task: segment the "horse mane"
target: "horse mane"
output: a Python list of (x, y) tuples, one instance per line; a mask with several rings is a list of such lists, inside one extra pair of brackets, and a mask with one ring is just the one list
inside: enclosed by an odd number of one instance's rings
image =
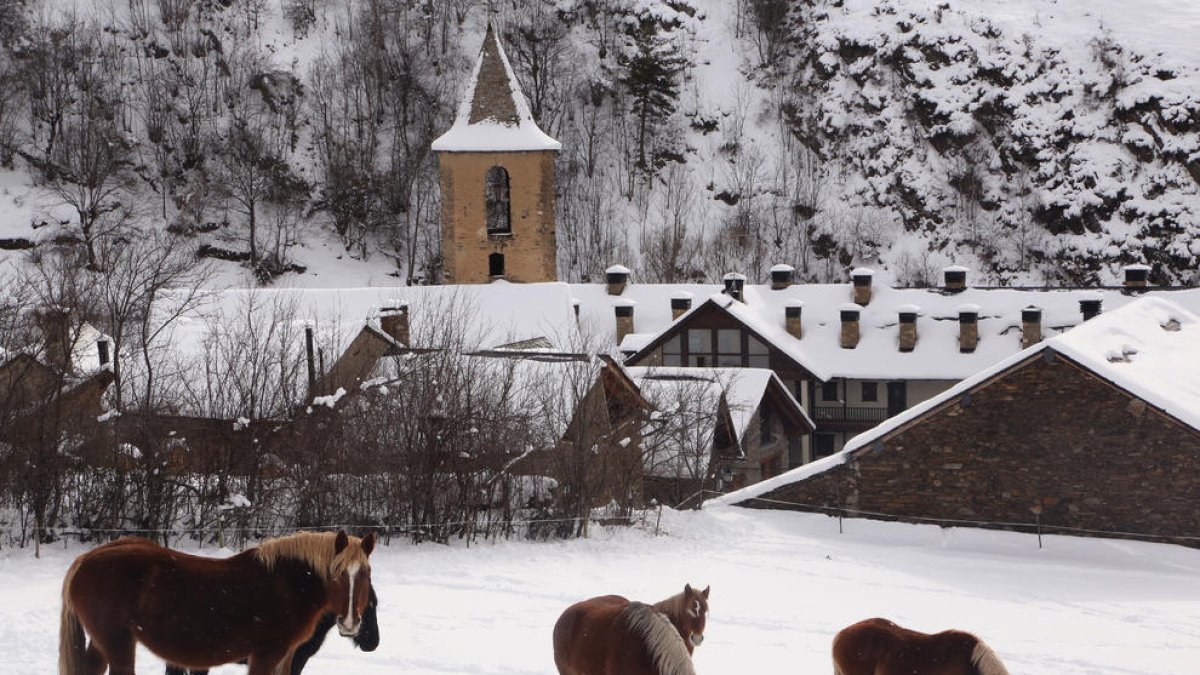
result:
[(353, 536), (349, 537), (349, 544), (339, 553), (335, 554), (335, 540), (338, 534), (331, 532), (300, 532), (266, 540), (255, 549), (255, 558), (269, 570), (273, 568), (277, 561), (284, 558), (297, 560), (307, 563), (326, 582), (339, 575), (355, 563), (365, 567), (369, 566), (368, 558), (361, 546), (361, 539)]
[(626, 624), (632, 633), (643, 638), (649, 655), (654, 665), (655, 671), (659, 675), (695, 675), (691, 657), (679, 632), (665, 616), (656, 607), (637, 602), (632, 602), (620, 612)]
[(971, 663), (977, 670), (980, 675), (1009, 675), (1009, 672), (1003, 664), (996, 653), (983, 641), (977, 638), (977, 642), (972, 654)]

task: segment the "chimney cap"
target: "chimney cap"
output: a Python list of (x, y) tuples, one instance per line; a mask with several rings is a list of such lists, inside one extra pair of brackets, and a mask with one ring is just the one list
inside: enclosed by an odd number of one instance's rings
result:
[(958, 314), (979, 314), (981, 311), (981, 306), (971, 303), (963, 303), (957, 308)]
[(773, 266), (768, 270), (772, 273), (783, 272), (794, 272), (796, 267), (786, 264), (777, 264)]
[(838, 306), (838, 310), (841, 312), (861, 312), (863, 308), (862, 306), (855, 303), (844, 303)]
[(850, 277), (860, 277), (865, 276), (869, 277), (874, 276), (875, 272), (874, 270), (869, 268), (863, 267), (859, 267), (853, 269), (850, 273)]
[(670, 299), (692, 299), (695, 297), (693, 293), (686, 291), (676, 291), (671, 294)]
[(409, 307), (408, 302), (397, 300), (392, 300), (384, 304), (379, 308), (378, 313), (379, 316), (388, 316), (395, 313), (407, 311)]
[(723, 276), (723, 281), (741, 281), (743, 282), (747, 280), (746, 276), (742, 274), (734, 272), (730, 272)]
[(913, 304), (903, 304), (895, 308), (898, 313), (916, 314), (920, 312), (920, 307)]
[(1078, 299), (1081, 302), (1091, 302), (1093, 301), (1098, 302), (1103, 301), (1104, 295), (1098, 291), (1091, 290), (1082, 292), (1079, 294)]
[(963, 273), (967, 273), (971, 270), (963, 266), (955, 264), (943, 268), (942, 272)]
[(1141, 263), (1135, 263), (1133, 264), (1126, 265), (1122, 268), (1127, 271), (1149, 271), (1153, 268), (1149, 265)]
[(605, 272), (607, 274), (623, 274), (627, 275), (631, 274), (631, 270), (623, 265), (618, 264), (614, 264), (606, 269)]
[(625, 298), (620, 298), (612, 300), (612, 307), (632, 307), (636, 305), (636, 301), (631, 299)]
[(571, 301), (572, 306), (579, 306), (582, 304), (580, 299), (576, 298), (572, 298)]
[(789, 299), (784, 302), (784, 307), (802, 307), (806, 304), (801, 300), (797, 299)]

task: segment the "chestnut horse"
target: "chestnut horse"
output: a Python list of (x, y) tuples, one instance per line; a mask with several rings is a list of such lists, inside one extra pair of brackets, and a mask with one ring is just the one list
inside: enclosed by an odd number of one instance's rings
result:
[[(291, 665), (290, 675), (300, 675), (309, 659), (320, 649), (328, 633), (333, 627), (336, 621), (335, 614), (328, 613), (323, 614), (312, 635), (307, 641), (295, 649)], [(369, 594), (368, 602), (362, 616), (361, 628), (353, 638), (354, 645), (365, 652), (372, 652), (377, 648), (380, 638), (377, 615), (378, 602), (375, 589), (372, 585)], [(167, 663), (165, 675), (207, 675), (208, 670), (187, 670)]]
[(344, 534), (304, 532), (265, 541), (261, 545), (225, 559), (204, 558), (173, 551), (148, 540), (129, 537), (96, 548), (77, 557), (65, 576), (60, 634), (60, 675), (101, 675), (107, 667), (112, 675), (134, 675), (135, 643), (140, 642), (165, 661), (188, 668), (202, 669), (247, 658), (250, 675), (288, 673), (295, 648), (309, 638), (323, 612), (334, 612), (339, 633), (350, 638), (359, 632), (370, 589), (369, 556), (376, 542), (372, 533), (361, 539)]
[(835, 675), (910, 675), (915, 672), (924, 675), (1008, 675), (1008, 671), (993, 650), (975, 635), (957, 630), (950, 630), (934, 634), (927, 634), (904, 628), (886, 619), (872, 618), (857, 623), (843, 629), (834, 637), (832, 649)]
[(709, 587), (700, 592), (685, 584), (684, 591), (653, 605), (633, 602), (616, 595), (600, 596), (576, 603), (565, 610), (556, 623), (553, 632), (554, 658), (560, 675), (694, 675), (691, 657), (694, 647), (702, 644), (708, 610)]

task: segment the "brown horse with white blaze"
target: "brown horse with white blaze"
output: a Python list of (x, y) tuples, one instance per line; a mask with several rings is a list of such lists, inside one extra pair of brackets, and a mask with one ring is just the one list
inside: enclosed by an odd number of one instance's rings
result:
[(685, 584), (684, 591), (653, 605), (634, 602), (617, 595), (600, 596), (576, 603), (565, 610), (556, 623), (553, 633), (554, 657), (560, 675), (694, 675), (691, 657), (694, 648), (703, 642), (708, 610), (709, 587), (700, 592)]
[(361, 539), (343, 533), (304, 532), (265, 541), (261, 545), (228, 558), (216, 559), (183, 554), (145, 539), (128, 537), (100, 546), (77, 557), (64, 578), (62, 615), (60, 625), (60, 675), (102, 675), (107, 667), (112, 675), (134, 675), (135, 644), (140, 643), (169, 663), (197, 670), (247, 659), (250, 675), (289, 672), (293, 650), (310, 636), (323, 613), (334, 612), (339, 633), (348, 637), (357, 634), (370, 592), (369, 556), (376, 542), (373, 533)]
[(834, 637), (832, 649), (835, 675), (911, 675), (916, 672), (925, 675), (1010, 675), (994, 651), (974, 634), (956, 630), (949, 630), (934, 634), (928, 634), (908, 629), (882, 618), (872, 618), (854, 624), (843, 629)]

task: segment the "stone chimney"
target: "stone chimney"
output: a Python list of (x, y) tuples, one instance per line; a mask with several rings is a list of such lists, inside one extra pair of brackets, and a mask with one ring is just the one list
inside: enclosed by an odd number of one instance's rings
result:
[(795, 268), (789, 265), (783, 264), (779, 264), (772, 267), (770, 271), (771, 286), (772, 290), (783, 290), (793, 285)]
[(744, 287), (746, 279), (744, 275), (737, 273), (728, 273), (723, 276), (724, 288), (724, 292), (734, 299), (740, 302), (744, 302)]
[(919, 308), (914, 305), (903, 305), (897, 308), (899, 319), (899, 351), (904, 352), (910, 352), (914, 350), (918, 339), (917, 324), (917, 320)]
[(381, 330), (400, 344), (406, 346), (411, 346), (411, 339), (409, 319), (409, 308), (407, 303), (399, 301), (393, 301), (388, 305), (382, 308), (379, 313)]
[(1080, 299), (1079, 304), (1080, 312), (1084, 322), (1099, 315), (1102, 310), (1102, 298), (1097, 295), (1093, 295), (1089, 295)]
[(798, 300), (790, 300), (785, 303), (785, 326), (788, 333), (797, 339), (802, 339), (803, 335), (802, 318), (802, 314), (803, 302)]
[(73, 373), (73, 332), (68, 311), (58, 307), (47, 307), (38, 313), (39, 326), (42, 336), (44, 362), (66, 373)]
[(961, 266), (954, 265), (943, 268), (944, 290), (948, 292), (955, 293), (960, 292), (966, 289), (966, 281), (968, 269)]
[(670, 299), (671, 312), (673, 321), (677, 319), (692, 308), (693, 294), (685, 291), (681, 291), (673, 294)]
[(1034, 306), (1028, 306), (1021, 311), (1022, 329), (1022, 337), (1021, 344), (1022, 348), (1026, 348), (1039, 342), (1042, 340), (1042, 309)]
[(581, 301), (577, 299), (573, 298), (571, 302), (574, 316), (577, 322), (578, 322), (580, 318), (581, 306)]
[(844, 349), (854, 349), (858, 344), (860, 337), (859, 321), (860, 317), (861, 307), (856, 304), (845, 304), (840, 307), (841, 330), (840, 335), (840, 346)]
[(606, 270), (606, 275), (607, 291), (609, 295), (621, 295), (625, 289), (631, 273), (629, 269), (619, 264), (608, 267)]
[(1147, 265), (1141, 264), (1133, 264), (1124, 267), (1124, 287), (1129, 290), (1140, 291), (1145, 290), (1148, 286), (1148, 279), (1151, 268)]
[(965, 304), (958, 307), (959, 321), (959, 337), (960, 353), (974, 353), (979, 341), (978, 324), (978, 318), (980, 311), (980, 307), (973, 304)]
[(874, 271), (867, 268), (856, 268), (851, 273), (851, 279), (853, 286), (852, 301), (861, 306), (867, 306), (871, 299), (871, 286), (873, 279)]
[(616, 342), (618, 347), (626, 336), (634, 332), (634, 311), (635, 301), (628, 299), (620, 299), (613, 302), (616, 324)]

